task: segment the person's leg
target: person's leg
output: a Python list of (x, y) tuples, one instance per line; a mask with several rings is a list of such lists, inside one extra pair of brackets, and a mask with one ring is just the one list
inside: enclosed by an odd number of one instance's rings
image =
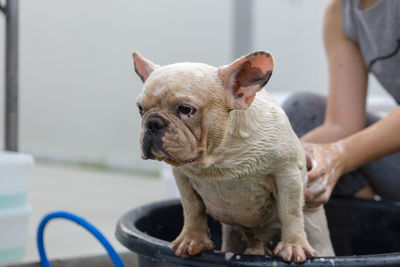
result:
[[(325, 116), (326, 98), (320, 95), (313, 93), (296, 93), (291, 96), (284, 102), (282, 106), (287, 115), (292, 126), (295, 132), (298, 136), (300, 138), (309, 131), (323, 124), (324, 116)], [(336, 185), (332, 193), (333, 196), (354, 196), (364, 198), (372, 198), (373, 194), (367, 194), (370, 190), (368, 187), (369, 183), (363, 172), (357, 169), (342, 176)], [(372, 115), (369, 120), (373, 121)], [(356, 194), (360, 191), (359, 195)]]
[(370, 184), (367, 185), (355, 193), (354, 194), (353, 196), (356, 198), (365, 199), (372, 199), (374, 198), (376, 194), (372, 188)]
[[(372, 162), (361, 167), (359, 169), (367, 179), (373, 191), (383, 199), (385, 200), (400, 201), (400, 152), (398, 152), (393, 154)], [(367, 119), (367, 127), (379, 120), (380, 118), (376, 116), (369, 115)], [(363, 192), (367, 194), (369, 192)]]
[(299, 138), (306, 134), (306, 133), (319, 126), (323, 123), (325, 115), (326, 99), (325, 97), (314, 93), (303, 92), (301, 93), (296, 93), (287, 98), (282, 105), (282, 107), (287, 115), (293, 129)]
[(396, 153), (365, 165), (360, 168), (364, 175), (368, 180), (374, 192), (378, 195), (385, 200), (400, 201), (400, 152)]

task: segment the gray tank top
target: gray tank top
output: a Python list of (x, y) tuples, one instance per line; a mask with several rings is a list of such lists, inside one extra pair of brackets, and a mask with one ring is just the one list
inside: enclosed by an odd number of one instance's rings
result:
[(373, 73), (377, 79), (382, 85), (394, 98), (400, 105), (400, 0), (380, 0), (373, 6), (363, 11), (359, 0), (342, 0), (342, 21), (345, 34), (352, 40), (359, 44), (366, 65), (369, 71)]

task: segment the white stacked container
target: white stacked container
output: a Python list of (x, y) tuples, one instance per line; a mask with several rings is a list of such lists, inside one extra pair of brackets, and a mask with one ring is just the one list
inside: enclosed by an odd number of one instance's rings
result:
[(33, 160), (32, 156), (25, 154), (9, 152), (4, 152), (0, 151), (0, 264), (8, 262), (20, 260), (24, 257), (27, 239), (28, 224), (28, 220), (31, 209), (27, 203), (27, 195), (29, 171), (33, 164)]

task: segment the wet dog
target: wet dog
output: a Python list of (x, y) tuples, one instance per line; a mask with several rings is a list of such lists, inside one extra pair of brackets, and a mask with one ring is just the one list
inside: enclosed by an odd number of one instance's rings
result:
[(270, 52), (258, 51), (240, 58), (228, 65), (216, 67), (198, 63), (180, 63), (163, 66), (156, 65), (134, 52), (135, 70), (145, 85), (137, 100), (137, 105), (142, 118), (142, 130), (140, 139), (143, 158), (164, 161), (174, 166), (173, 171), (181, 196), (184, 214), (184, 225), (180, 234), (172, 243), (172, 248), (178, 256), (183, 257), (214, 249), (207, 224), (207, 213), (223, 224), (223, 239), (222, 250), (238, 253), (257, 254), (274, 253), (287, 261), (304, 262), (307, 256), (334, 256), (323, 207), (310, 209), (304, 208), (304, 188), (307, 181), (305, 156), (301, 145), (284, 112), (265, 90), (261, 90), (271, 77), (274, 62)]

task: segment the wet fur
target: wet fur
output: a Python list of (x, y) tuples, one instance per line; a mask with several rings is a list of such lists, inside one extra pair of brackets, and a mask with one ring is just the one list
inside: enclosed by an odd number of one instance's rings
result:
[[(178, 256), (194, 255), (205, 249), (214, 249), (207, 226), (206, 213), (223, 223), (223, 250), (254, 254), (271, 253), (271, 249), (275, 248), (275, 253), (287, 261), (303, 262), (306, 256), (334, 256), (330, 240), (323, 207), (303, 210), (304, 201), (303, 192), (307, 180), (305, 158), (301, 145), (281, 107), (263, 90), (256, 94), (269, 79), (272, 72), (273, 62), (270, 54), (265, 52), (255, 52), (228, 65), (217, 68), (198, 63), (181, 63), (160, 67), (144, 59), (138, 54), (134, 55), (135, 68), (144, 83), (144, 87), (137, 101), (145, 111), (142, 121), (141, 141), (144, 158), (154, 158), (172, 164), (175, 178), (181, 194), (184, 216), (184, 226), (181, 233), (171, 245)], [(147, 122), (155, 117), (168, 121), (168, 125), (157, 133), (153, 133), (147, 129)], [(180, 103), (188, 103), (196, 108), (196, 112), (193, 116), (181, 117), (177, 109)], [(270, 240), (274, 245), (269, 248)]]

